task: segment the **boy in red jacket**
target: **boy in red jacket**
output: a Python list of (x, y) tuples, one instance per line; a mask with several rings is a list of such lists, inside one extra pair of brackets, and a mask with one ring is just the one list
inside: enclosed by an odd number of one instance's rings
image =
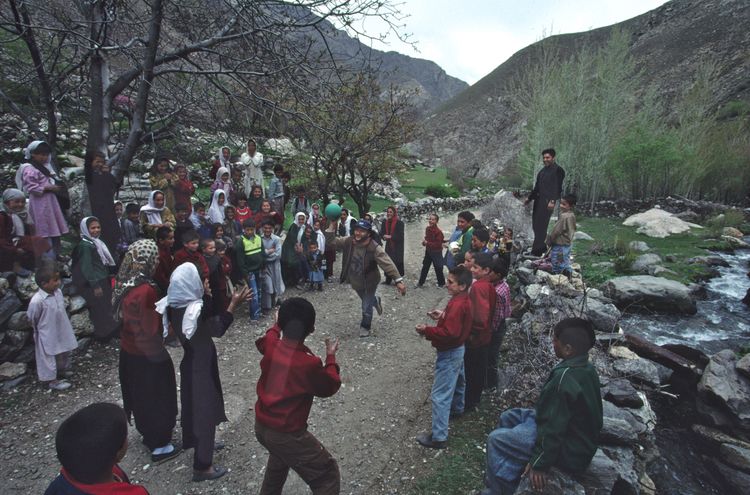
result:
[(202, 281), (207, 280), (209, 273), (209, 269), (203, 254), (199, 251), (200, 237), (197, 231), (191, 230), (184, 233), (182, 238), (183, 248), (175, 252), (173, 260), (173, 268), (176, 268), (180, 265), (186, 262), (191, 262), (196, 265), (199, 274)]
[(307, 421), (314, 397), (330, 397), (338, 391), (341, 381), (335, 356), (339, 343), (325, 339), (326, 357), (325, 365), (304, 343), (305, 338), (315, 330), (315, 310), (310, 301), (296, 297), (285, 300), (280, 307), (276, 324), (267, 331), (265, 335), (256, 341), (256, 346), (263, 356), (260, 363), (261, 373), (257, 386), (258, 399), (255, 405), (256, 420), (255, 425), (256, 438), (270, 452), (260, 494), (281, 494), (290, 466), (307, 483), (315, 494), (338, 494), (340, 489), (340, 473), (336, 461), (314, 435), (307, 431)]
[(475, 410), (480, 401), (482, 392), (484, 388), (488, 354), (492, 334), (491, 324), (496, 306), (496, 293), (490, 277), (493, 261), (492, 254), (479, 252), (474, 254), (473, 264), (471, 270), (474, 280), (469, 292), (473, 312), (471, 332), (466, 342), (464, 361), (466, 380), (466, 398), (465, 413)]
[(447, 290), (452, 297), (443, 311), (435, 310), (429, 312), (428, 316), (437, 321), (437, 326), (416, 325), (416, 331), (430, 341), (437, 351), (434, 380), (431, 393), (432, 409), (432, 431), (419, 434), (415, 439), (424, 447), (439, 449), (445, 448), (447, 443), (449, 418), (462, 415), (464, 408), (464, 343), (471, 331), (472, 309), (468, 294), (472, 279), (471, 271), (459, 265), (448, 272)]
[(422, 268), (417, 286), (422, 287), (425, 282), (431, 265), (434, 266), (438, 287), (444, 287), (445, 281), (443, 271), (443, 256), (442, 252), (444, 237), (442, 230), (437, 226), (439, 218), (437, 214), (433, 213), (429, 217), (428, 224), (422, 244), (425, 248), (425, 254), (423, 259)]
[(175, 243), (175, 233), (170, 227), (164, 226), (158, 228), (156, 232), (156, 241), (158, 249), (158, 262), (156, 270), (154, 274), (153, 279), (163, 294), (166, 294), (171, 274), (175, 267), (172, 253), (172, 249)]

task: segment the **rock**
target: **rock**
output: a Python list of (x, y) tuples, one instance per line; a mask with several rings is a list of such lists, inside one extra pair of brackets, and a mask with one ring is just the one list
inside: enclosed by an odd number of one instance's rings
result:
[(638, 226), (637, 232), (655, 238), (664, 238), (672, 234), (676, 234), (685, 232), (692, 228), (703, 228), (696, 224), (686, 222), (672, 214), (658, 208), (652, 208), (650, 210), (630, 216), (622, 223), (626, 226)]
[(720, 266), (721, 267), (730, 267), (730, 265), (723, 257), (715, 255), (708, 256), (699, 256), (690, 258), (686, 260), (687, 263), (692, 264), (700, 264), (712, 267)]
[(547, 484), (544, 490), (540, 492), (533, 489), (529, 481), (528, 477), (523, 477), (518, 487), (514, 493), (516, 495), (584, 495), (587, 493), (581, 485), (565, 473), (555, 468), (551, 468), (547, 474)]
[(297, 155), (297, 149), (288, 138), (272, 138), (265, 141), (264, 146), (272, 150), (277, 154), (284, 156), (293, 156)]
[(602, 390), (602, 395), (604, 399), (619, 407), (640, 408), (644, 405), (643, 401), (636, 390), (629, 381), (625, 379), (617, 378), (610, 381)]
[(641, 308), (672, 313), (696, 314), (697, 310), (695, 302), (691, 297), (688, 287), (676, 281), (645, 275), (627, 276), (613, 278), (603, 284), (600, 289), (605, 296), (611, 298), (619, 308), (628, 307)]
[(744, 428), (750, 429), (750, 380), (738, 373), (736, 369), (736, 356), (733, 351), (727, 349), (714, 354), (711, 358), (698, 384), (698, 392), (706, 398), (709, 404), (714, 403), (741, 423)]
[(6, 277), (0, 277), (0, 297), (5, 295), (5, 294), (9, 288), (10, 285)]
[(624, 346), (614, 346), (609, 349), (608, 354), (612, 357), (616, 359), (638, 359), (639, 356), (628, 348), (629, 347), (622, 345)]
[(7, 330), (5, 333), (5, 337), (3, 343), (7, 345), (17, 354), (24, 346), (28, 342), (32, 339), (32, 332), (23, 331), (15, 330)]
[(647, 273), (652, 276), (660, 276), (669, 274), (672, 275), (677, 275), (677, 273), (671, 270), (659, 265), (653, 265), (648, 267)]
[(602, 262), (598, 262), (594, 263), (591, 265), (592, 267), (605, 268), (610, 268), (614, 267), (614, 262), (604, 261)]
[(561, 274), (555, 275), (550, 274), (546, 279), (548, 287), (549, 286), (552, 288), (570, 287), (571, 284), (567, 276)]
[[(650, 431), (649, 425), (641, 419), (647, 414), (640, 415), (634, 413), (640, 409), (621, 408), (606, 400), (602, 402), (603, 413), (603, 417), (625, 421), (636, 435), (639, 435)], [(648, 402), (644, 400), (644, 406)]]
[(7, 362), (0, 365), (0, 381), (11, 380), (16, 378), (26, 373), (27, 369), (27, 365), (24, 363), (13, 363)]
[(750, 378), (750, 354), (747, 354), (738, 360), (735, 366), (736, 369), (740, 374), (745, 376), (746, 378)]
[(701, 421), (711, 426), (721, 428), (731, 428), (736, 427), (734, 418), (729, 413), (719, 409), (713, 405), (708, 403), (700, 397), (696, 397), (696, 412)]
[(531, 219), (531, 209), (524, 207), (523, 202), (516, 198), (511, 191), (504, 190), (500, 190), (494, 196), (491, 201), (482, 207), (482, 219), (497, 219), (500, 225), (511, 227), (514, 232), (514, 240), (516, 240), (523, 246), (529, 245), (534, 238)]
[(642, 472), (638, 480), (640, 488), (640, 495), (657, 495), (656, 486), (654, 482), (648, 475), (646, 472)]
[(599, 436), (600, 443), (608, 445), (617, 445), (630, 446), (636, 443), (638, 436), (627, 421), (617, 418), (603, 417), (603, 426)]
[(735, 249), (750, 249), (750, 244), (741, 239), (732, 236), (722, 235), (720, 238), (721, 240), (726, 242), (729, 246)]
[(639, 494), (639, 479), (638, 474), (635, 469), (635, 457), (631, 448), (605, 446), (602, 449), (606, 456), (614, 462), (620, 477), (613, 488), (611, 493), (633, 495)]
[[(644, 392), (639, 391), (638, 394), (643, 404), (643, 406), (639, 408), (629, 408), (625, 410), (634, 418), (638, 425), (642, 425), (645, 429), (646, 432), (652, 432), (657, 424), (657, 416), (650, 404)], [(636, 427), (636, 431), (641, 432)]]
[(594, 238), (584, 232), (580, 231), (576, 231), (576, 232), (574, 236), (574, 240), (594, 241)]
[(17, 293), (19, 297), (22, 301), (26, 302), (30, 301), (33, 296), (38, 290), (39, 288), (36, 283), (32, 277), (24, 278), (19, 277), (16, 281), (15, 288)]
[(699, 424), (695, 424), (691, 426), (691, 430), (696, 434), (701, 442), (710, 450), (716, 450), (723, 444), (738, 446), (744, 449), (750, 449), (750, 443), (731, 436), (719, 430)]
[(742, 239), (744, 236), (743, 231), (742, 233), (739, 229), (732, 227), (724, 227), (722, 230), (722, 235), (725, 236), (730, 236), (735, 238)]
[(632, 271), (643, 273), (648, 273), (649, 267), (660, 264), (663, 261), (659, 255), (652, 253), (647, 253), (641, 255), (637, 257), (630, 267)]
[(605, 303), (597, 299), (589, 298), (586, 302), (586, 306), (584, 312), (585, 317), (589, 320), (597, 331), (604, 332), (616, 332), (619, 326), (619, 321), (621, 317), (621, 313), (614, 304), (609, 303)]
[(79, 295), (74, 296), (70, 297), (67, 310), (72, 314), (74, 314), (85, 308), (87, 303), (83, 297)]
[(8, 319), (22, 307), (21, 301), (13, 291), (7, 291), (0, 299), (0, 325), (4, 324)]
[(650, 248), (646, 242), (640, 241), (632, 241), (628, 244), (628, 248), (632, 251), (637, 252), (646, 252), (650, 250)]
[(709, 464), (713, 466), (721, 477), (734, 491), (729, 493), (747, 493), (747, 487), (750, 486), (750, 474), (734, 469), (713, 458), (709, 458), (705, 455), (704, 458)]
[(520, 267), (515, 270), (515, 274), (519, 281), (524, 285), (528, 285), (533, 284), (537, 282), (537, 278), (532, 269), (524, 267)]
[(675, 214), (676, 217), (681, 219), (687, 222), (696, 222), (700, 219), (699, 215), (695, 212), (691, 210), (688, 209), (688, 210), (680, 212)]
[[(598, 449), (586, 471), (574, 478), (584, 487), (586, 494), (611, 494), (616, 483), (623, 479), (620, 473), (620, 469), (614, 461), (604, 454), (603, 449)], [(638, 493), (636, 492), (622, 492), (625, 493)]]
[(618, 359), (612, 364), (613, 369), (622, 375), (626, 378), (648, 385), (657, 389), (660, 384), (659, 374), (655, 365), (649, 361), (641, 358), (635, 359)]
[(25, 311), (20, 311), (13, 314), (10, 318), (7, 323), (7, 328), (10, 330), (17, 330), (21, 331), (28, 330), (32, 329), (32, 326)]
[(746, 472), (750, 473), (750, 449), (731, 444), (721, 444), (719, 448), (719, 455), (722, 459), (728, 465)]
[(79, 313), (69, 317), (74, 330), (76, 337), (84, 336), (93, 334), (93, 325), (87, 313)]
[(527, 295), (531, 301), (535, 301), (541, 295), (549, 295), (549, 287), (536, 284), (532, 284), (527, 286), (525, 290)]

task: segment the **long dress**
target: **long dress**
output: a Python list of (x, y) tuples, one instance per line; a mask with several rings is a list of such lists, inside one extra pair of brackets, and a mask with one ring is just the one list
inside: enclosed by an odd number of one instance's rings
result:
[(184, 349), (184, 356), (180, 365), (181, 377), (181, 423), (183, 434), (183, 449), (195, 448), (193, 468), (197, 470), (206, 470), (212, 465), (216, 426), (227, 420), (225, 412), (216, 349), (212, 337), (222, 337), (233, 321), (233, 315), (227, 311), (215, 316), (207, 316), (212, 304), (209, 298), (204, 300), (203, 312), (200, 316), (196, 331), (189, 340), (182, 332), (182, 324), (185, 308), (168, 308), (169, 320)]
[(262, 168), (264, 160), (263, 154), (257, 150), (252, 157), (245, 151), (241, 156), (240, 161), (245, 166), (244, 175), (245, 189), (248, 194), (250, 193), (252, 185), (256, 184), (261, 186), (265, 192), (265, 188), (263, 182), (263, 173)]
[(116, 178), (110, 173), (95, 172), (91, 174), (91, 182), (88, 186), (89, 197), (92, 209), (92, 214), (98, 218), (102, 226), (101, 237), (102, 241), (106, 244), (111, 253), (116, 253), (118, 243), (120, 242), (121, 234), (120, 224), (115, 212), (113, 199), (117, 188)]
[(158, 298), (156, 288), (147, 282), (129, 290), (122, 300), (122, 322), (119, 373), (124, 408), (129, 417), (134, 416), (136, 428), (143, 437), (143, 443), (151, 450), (164, 446), (170, 443), (177, 416), (177, 394), (175, 374), (171, 358), (163, 345), (161, 316), (155, 310), (155, 304)]
[[(405, 242), (404, 235), (404, 223), (400, 220), (396, 220), (394, 228), (390, 230), (389, 220), (385, 219), (382, 223), (381, 228), (381, 235), (391, 235), (391, 239), (385, 241), (385, 251), (390, 257), (396, 266), (400, 275), (403, 276), (405, 272), (404, 267), (404, 246)], [(390, 283), (391, 279), (386, 274), (385, 283)]]
[(58, 237), (69, 232), (68, 226), (58, 202), (57, 198), (53, 192), (45, 191), (44, 187), (55, 184), (52, 180), (33, 166), (27, 166), (24, 170), (22, 176), (24, 190), (29, 193), (29, 213), (33, 221), (37, 235), (45, 238)]
[(295, 287), (299, 280), (298, 271), (299, 261), (299, 257), (295, 249), (297, 242), (297, 237), (301, 227), (296, 223), (292, 223), (290, 226), (282, 245), (281, 260), (283, 280), (287, 287)]
[[(116, 327), (112, 317), (112, 288), (109, 270), (103, 263), (93, 242), (84, 237), (74, 249), (72, 255), (72, 276), (74, 284), (87, 303), (90, 317), (94, 327), (94, 339), (105, 341), (112, 337), (116, 332)], [(97, 287), (102, 290), (102, 296), (97, 296), (93, 293)]]

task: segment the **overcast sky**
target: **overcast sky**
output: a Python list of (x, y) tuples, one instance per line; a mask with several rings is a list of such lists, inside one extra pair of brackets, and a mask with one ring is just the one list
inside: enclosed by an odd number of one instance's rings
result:
[[(405, 32), (411, 33), (419, 52), (415, 52), (411, 47), (395, 40), (384, 46), (375, 43), (374, 48), (397, 51), (412, 56), (434, 61), (449, 74), (472, 84), (478, 81), (519, 50), (537, 41), (546, 35), (579, 32), (616, 23), (639, 15), (664, 4), (664, 0), (410, 0), (405, 0), (399, 9), (410, 16), (403, 21), (406, 25)], [(368, 31), (379, 28), (376, 23), (367, 23)]]

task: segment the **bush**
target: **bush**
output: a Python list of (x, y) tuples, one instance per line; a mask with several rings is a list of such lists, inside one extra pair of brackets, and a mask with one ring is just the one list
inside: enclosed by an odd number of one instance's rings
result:
[(460, 196), (458, 190), (453, 187), (442, 185), (430, 185), (424, 189), (424, 195), (431, 196), (437, 198), (456, 198)]

